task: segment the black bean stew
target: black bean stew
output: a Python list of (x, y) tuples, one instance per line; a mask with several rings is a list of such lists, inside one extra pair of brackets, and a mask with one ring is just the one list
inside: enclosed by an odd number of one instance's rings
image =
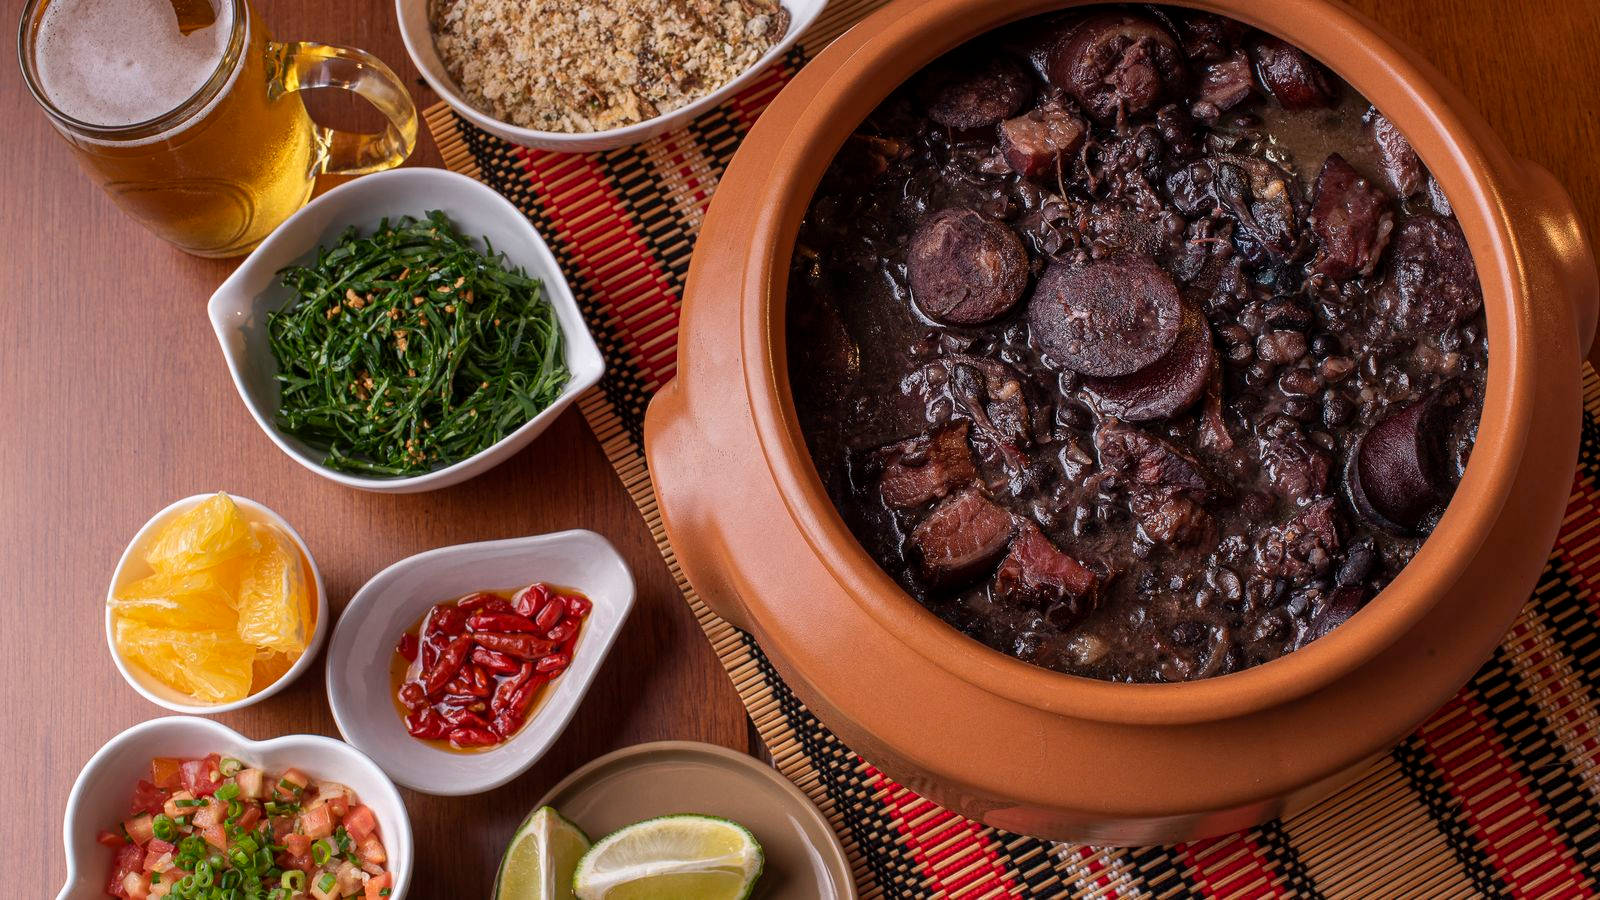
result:
[(954, 627), (993, 647), (1044, 667), (1117, 682), (1186, 681), (1239, 670), (1295, 651), (1353, 615), (1410, 560), (1451, 497), (1475, 437), (1488, 356), (1481, 294), (1470, 253), (1447, 201), (1402, 134), (1330, 71), (1295, 47), (1227, 19), (1162, 7), (1099, 7), (1034, 20), (991, 34), (936, 61), (878, 108), (842, 148), (816, 192), (796, 246), (789, 299), (790, 374), (804, 432), (831, 497), (862, 544), (912, 595)]

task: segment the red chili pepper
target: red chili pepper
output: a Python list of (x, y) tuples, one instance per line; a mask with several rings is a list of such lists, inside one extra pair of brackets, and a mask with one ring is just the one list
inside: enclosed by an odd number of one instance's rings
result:
[(458, 748), (489, 746), (499, 743), (500, 739), (486, 727), (465, 726), (452, 729), (448, 735), (450, 743)]
[(570, 663), (570, 655), (564, 652), (558, 652), (540, 658), (535, 664), (535, 671), (538, 673), (553, 676), (565, 670)]
[(505, 634), (485, 632), (472, 635), (472, 640), (482, 647), (522, 659), (536, 659), (548, 654), (554, 647), (553, 643), (530, 634)]
[(592, 601), (585, 597), (580, 595), (565, 595), (564, 598), (569, 613), (575, 617), (582, 618), (586, 616), (592, 608)]
[(530, 617), (534, 616), (541, 607), (549, 600), (551, 593), (547, 586), (541, 583), (536, 583), (520, 591), (513, 596), (512, 604), (517, 613)]
[(533, 620), (515, 613), (478, 613), (471, 616), (467, 623), (467, 627), (474, 632), (515, 633), (525, 633), (542, 632), (549, 629), (538, 628)]
[(443, 739), (449, 731), (449, 726), (435, 709), (426, 707), (406, 716), (405, 723), (408, 731), (412, 736), (424, 739)]
[(419, 640), (417, 634), (407, 633), (402, 635), (397, 644), (397, 652), (410, 663), (415, 661), (419, 651)]
[(567, 614), (566, 604), (559, 598), (551, 598), (538, 613), (534, 620), (537, 632), (544, 633), (555, 627)]
[(455, 707), (443, 711), (441, 715), (444, 721), (452, 727), (466, 727), (487, 728), (489, 723), (479, 715), (469, 709)]
[(485, 592), (478, 592), (460, 600), (456, 604), (456, 608), (469, 613), (482, 610), (497, 610), (501, 607), (508, 611), (512, 608), (508, 602), (499, 596)]
[(563, 644), (575, 635), (580, 627), (577, 619), (568, 618), (561, 621), (546, 634), (547, 639), (558, 645)]
[(453, 677), (457, 675), (463, 666), (472, 646), (472, 638), (465, 634), (452, 640), (443, 650), (436, 665), (430, 670), (424, 673), (423, 687), (429, 696), (437, 695)]
[(398, 698), (407, 709), (413, 712), (427, 705), (427, 698), (422, 683), (415, 681), (408, 681), (402, 685), (398, 692)]
[(490, 709), (497, 713), (504, 711), (511, 698), (522, 684), (532, 677), (534, 673), (533, 663), (525, 662), (520, 665), (517, 672), (508, 678), (502, 680), (496, 689), (490, 704)]
[(501, 675), (510, 675), (517, 672), (521, 664), (507, 655), (478, 646), (473, 649), (471, 656), (472, 661), (486, 670)]

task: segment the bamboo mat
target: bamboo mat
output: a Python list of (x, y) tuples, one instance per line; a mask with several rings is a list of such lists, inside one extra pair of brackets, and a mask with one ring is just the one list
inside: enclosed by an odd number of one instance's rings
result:
[(960, 817), (903, 788), (845, 746), (797, 700), (750, 637), (714, 616), (685, 580), (663, 530), (643, 452), (643, 414), (650, 397), (674, 375), (680, 292), (703, 211), (739, 140), (773, 96), (810, 56), (876, 5), (878, 0), (837, 0), (794, 50), (735, 98), (686, 128), (637, 146), (591, 155), (564, 155), (515, 147), (477, 130), (440, 103), (424, 115), (449, 168), (483, 181), (515, 202), (540, 230), (560, 260), (610, 367), (603, 383), (579, 400), (583, 413), (647, 523), (679, 587), (725, 667), (779, 770), (811, 797), (832, 822), (851, 859), (862, 896), (955, 898), (1048, 897), (1593, 897), (1600, 864), (1600, 699), (1600, 654), (1595, 587), (1600, 583), (1600, 380), (1586, 370), (1584, 389), (1586, 411), (1580, 467), (1559, 540), (1530, 602), (1492, 658), (1467, 687), (1354, 784), (1307, 811), (1244, 833), (1168, 847), (1104, 848), (1054, 843), (1005, 832)]

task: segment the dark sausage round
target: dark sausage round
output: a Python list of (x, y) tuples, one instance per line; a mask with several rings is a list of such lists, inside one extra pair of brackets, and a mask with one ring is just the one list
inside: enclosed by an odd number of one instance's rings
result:
[(1153, 107), (1160, 98), (1184, 81), (1184, 59), (1174, 37), (1156, 22), (1142, 16), (1121, 12), (1106, 12), (1089, 17), (1059, 42), (1051, 55), (1048, 71), (1050, 81), (1071, 93), (1090, 114), (1101, 121), (1113, 121), (1119, 114), (1134, 115)]
[(1044, 271), (1028, 305), (1028, 319), (1034, 341), (1058, 363), (1079, 373), (1104, 378), (1127, 375), (1149, 366), (1172, 349), (1177, 340), (1183, 316), (1183, 304), (1172, 278), (1150, 258), (1130, 254), (1095, 260), (1078, 268), (1057, 261)]
[(922, 77), (919, 87), (919, 95), (930, 119), (948, 128), (966, 130), (990, 127), (1020, 111), (1032, 95), (1032, 85), (1023, 67), (1009, 57), (996, 53), (959, 53), (934, 64)]
[(1186, 304), (1177, 341), (1169, 352), (1152, 364), (1132, 374), (1113, 378), (1086, 377), (1082, 385), (1093, 396), (1101, 412), (1129, 421), (1146, 421), (1168, 417), (1194, 404), (1202, 395), (1217, 369), (1217, 357), (1208, 323), (1203, 313), (1191, 304)]
[(946, 209), (927, 218), (910, 238), (907, 250), (908, 277), (914, 301), (927, 316), (942, 323), (965, 326), (981, 324), (1001, 316), (1014, 306), (1026, 288), (1029, 269), (1027, 254), (1019, 238), (1006, 225), (968, 209)]

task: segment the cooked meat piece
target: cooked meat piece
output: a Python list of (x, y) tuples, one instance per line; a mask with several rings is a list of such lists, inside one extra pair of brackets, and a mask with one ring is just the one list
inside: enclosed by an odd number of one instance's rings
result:
[(1038, 176), (1056, 172), (1061, 159), (1077, 151), (1082, 144), (1086, 130), (1085, 123), (1056, 100), (1047, 100), (1025, 114), (1002, 122), (999, 128), (999, 148), (1011, 170), (1025, 176)]
[(1249, 30), (1242, 22), (1208, 13), (1185, 10), (1178, 14), (1177, 28), (1183, 52), (1190, 60), (1204, 62), (1218, 61), (1230, 55)]
[(1266, 577), (1300, 579), (1323, 574), (1332, 563), (1332, 554), (1341, 546), (1333, 514), (1334, 498), (1324, 498), (1309, 505), (1286, 522), (1267, 529), (1259, 538), (1255, 547), (1256, 570)]
[(1373, 107), (1366, 116), (1366, 130), (1378, 149), (1385, 175), (1394, 191), (1401, 197), (1409, 197), (1424, 189), (1427, 177), (1419, 157), (1406, 138), (1390, 121)]
[(1029, 446), (1030, 410), (1020, 374), (1010, 366), (992, 359), (955, 354), (943, 360), (950, 376), (949, 381), (952, 396), (958, 407), (970, 416), (982, 436), (997, 446), (1018, 449)]
[(927, 217), (911, 237), (906, 251), (908, 278), (915, 302), (928, 317), (948, 324), (968, 326), (990, 321), (1011, 309), (1027, 287), (1029, 268), (1027, 253), (1018, 236), (1007, 226), (970, 209), (946, 209)]
[(1275, 37), (1262, 35), (1250, 46), (1257, 74), (1263, 84), (1283, 108), (1291, 110), (1334, 106), (1337, 101), (1336, 80), (1328, 70), (1303, 51)]
[(1301, 226), (1304, 215), (1302, 196), (1298, 180), (1290, 173), (1270, 162), (1254, 157), (1220, 154), (1211, 161), (1215, 177), (1213, 188), (1216, 201), (1222, 210), (1236, 221), (1235, 243), (1244, 257), (1256, 266), (1298, 257), (1301, 244)]
[(1301, 505), (1326, 493), (1332, 463), (1327, 453), (1308, 439), (1298, 424), (1288, 417), (1279, 417), (1267, 430), (1271, 436), (1262, 441), (1260, 456), (1264, 473), (1273, 492), (1292, 505)]
[[(1020, 525), (1009, 551), (996, 573), (994, 585), (995, 595), (1009, 602), (1030, 605), (1051, 611), (1051, 620), (1062, 628), (1085, 616), (1093, 609), (1098, 578), (1093, 572), (1062, 551), (1031, 521), (1024, 520)], [(1058, 609), (1056, 604), (1067, 604), (1067, 609)]]
[(1182, 320), (1182, 303), (1177, 288), (1166, 271), (1146, 256), (1126, 254), (1074, 266), (1063, 262), (1052, 263), (1040, 279), (1028, 304), (1028, 319), (1033, 338), (1057, 363), (1084, 374), (1105, 377), (1130, 374), (1155, 362), (1175, 345)]
[(1096, 431), (1094, 439), (1102, 466), (1130, 478), (1136, 486), (1155, 488), (1171, 488), (1202, 502), (1212, 494), (1212, 487), (1203, 467), (1197, 460), (1169, 442), (1109, 417)]
[(1394, 236), (1386, 278), (1376, 294), (1384, 318), (1396, 332), (1436, 334), (1453, 327), (1477, 313), (1482, 307), (1482, 295), (1471, 255), (1460, 227), (1454, 220), (1421, 213), (1406, 219)]
[(1184, 60), (1172, 34), (1150, 18), (1118, 10), (1093, 14), (1060, 42), (1051, 56), (1048, 71), (1050, 81), (1071, 93), (1092, 116), (1102, 121), (1113, 121), (1120, 115), (1133, 116), (1154, 108), (1164, 95), (1182, 85), (1185, 78)]
[(1314, 272), (1340, 279), (1371, 274), (1388, 242), (1394, 221), (1389, 195), (1364, 178), (1336, 152), (1328, 157), (1318, 175), (1310, 221), (1320, 244), (1320, 250), (1312, 268)]
[(1206, 66), (1191, 110), (1198, 120), (1215, 122), (1221, 112), (1228, 110), (1242, 102), (1254, 91), (1255, 81), (1248, 58), (1243, 51), (1235, 51), (1230, 55)]
[(1032, 86), (1027, 74), (1015, 60), (998, 52), (976, 51), (955, 54), (940, 60), (922, 76), (918, 92), (931, 119), (948, 128), (966, 130), (990, 127), (1017, 113), (1032, 95)]
[(984, 573), (1005, 550), (1012, 535), (1012, 518), (1008, 512), (991, 501), (977, 487), (969, 487), (944, 499), (911, 533), (910, 540), (920, 558), (920, 572), (925, 580), (934, 585), (952, 585), (972, 580)]
[(1139, 522), (1139, 529), (1146, 539), (1158, 545), (1178, 545), (1191, 542), (1204, 534), (1212, 520), (1201, 505), (1181, 491), (1170, 488), (1135, 491), (1130, 498), (1129, 508)]
[(885, 505), (894, 509), (908, 509), (922, 506), (974, 481), (978, 476), (968, 442), (968, 423), (961, 421), (880, 449), (876, 454), (882, 461), (883, 468), (878, 481), (878, 491)]
[(1083, 386), (1093, 396), (1102, 411), (1127, 421), (1145, 421), (1169, 417), (1193, 405), (1201, 396), (1217, 372), (1218, 361), (1209, 325), (1203, 313), (1192, 304), (1185, 304), (1179, 335), (1172, 349), (1154, 363), (1134, 373), (1114, 378), (1084, 377)]

